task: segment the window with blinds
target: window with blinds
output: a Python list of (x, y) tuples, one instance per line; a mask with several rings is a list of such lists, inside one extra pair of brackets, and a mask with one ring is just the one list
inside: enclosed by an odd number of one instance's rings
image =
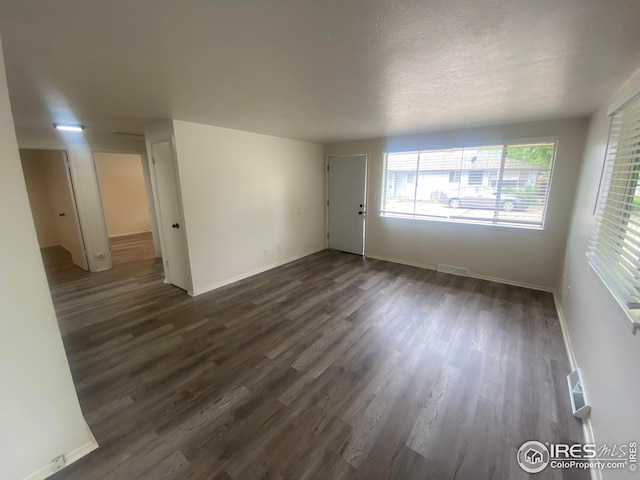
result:
[(640, 96), (612, 116), (611, 127), (601, 183), (600, 194), (596, 211), (597, 217), (596, 230), (592, 238), (588, 255), (591, 264), (632, 322), (634, 331), (640, 327), (640, 154)]
[(556, 143), (542, 142), (527, 143), (390, 153), (386, 154), (381, 212), (382, 216), (399, 216), (422, 219), (469, 223), (478, 223), (539, 229), (543, 228), (546, 211)]

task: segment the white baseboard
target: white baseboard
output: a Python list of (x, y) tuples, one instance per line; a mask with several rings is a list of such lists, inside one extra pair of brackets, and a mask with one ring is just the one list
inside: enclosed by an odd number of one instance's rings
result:
[(490, 281), (503, 284), (535, 290), (549, 293), (553, 293), (553, 289), (549, 287), (535, 284), (524, 283), (496, 277), (482, 275), (470, 273), (468, 276), (473, 278)]
[[(95, 438), (87, 424), (86, 428), (89, 435), (90, 439), (87, 443), (65, 454), (64, 453), (65, 463), (65, 468), (98, 448), (99, 446)], [(48, 464), (24, 478), (23, 480), (43, 480), (55, 473), (50, 464)]]
[[(549, 287), (539, 285), (524, 283), (506, 279), (490, 276), (470, 273), (466, 276), (473, 278), (490, 281), (503, 284), (525, 288), (547, 292), (554, 293), (553, 289)], [(375, 255), (365, 254), (365, 257), (395, 263), (417, 267), (432, 270), (437, 270), (436, 266), (407, 261), (399, 259), (386, 257)]]
[[(596, 443), (592, 427), (592, 423), (590, 417), (582, 420), (583, 433), (585, 438), (585, 443), (592, 444)], [(590, 475), (592, 480), (603, 480), (602, 470), (593, 468), (590, 471)]]
[(88, 425), (87, 425), (85, 421), (87, 431), (90, 437), (90, 441), (84, 445), (68, 453), (65, 457), (66, 461), (66, 466), (77, 461), (98, 448), (100, 447), (92, 432)]
[(577, 363), (571, 341), (569, 335), (564, 314), (561, 305), (558, 293), (553, 291), (553, 296), (555, 305), (561, 329), (566, 350), (570, 365), (572, 371), (577, 369)]
[[(560, 301), (558, 292), (554, 291), (553, 296), (556, 309), (562, 333), (566, 351), (569, 360), (571, 371), (576, 370), (578, 366), (565, 318)], [(582, 419), (582, 426), (585, 443), (590, 444), (596, 444), (590, 417), (585, 418), (587, 419)], [(592, 480), (602, 480), (602, 471), (598, 469), (591, 469), (590, 474)]]
[(394, 258), (380, 256), (376, 255), (372, 255), (365, 253), (364, 257), (368, 258), (384, 261), (406, 265), (435, 271), (437, 267), (435, 266), (425, 264), (421, 264)]
[(324, 250), (324, 246), (323, 248), (317, 249), (288, 258), (268, 265), (245, 273), (208, 286), (203, 288), (193, 290), (193, 292), (187, 292), (191, 296), (197, 296), (217, 289), (244, 279), (272, 269), (286, 264)]

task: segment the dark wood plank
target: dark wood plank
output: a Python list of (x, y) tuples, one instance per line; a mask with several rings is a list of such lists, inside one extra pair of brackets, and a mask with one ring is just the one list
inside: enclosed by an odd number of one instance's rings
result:
[[(515, 462), (516, 449), (526, 440), (581, 442), (581, 426), (571, 415), (564, 379), (569, 369), (551, 294), (327, 251), (319, 253), (193, 299), (163, 282), (161, 262), (154, 258), (150, 234), (112, 239), (113, 270), (91, 275), (72, 266), (68, 254), (58, 247), (42, 251), (61, 329), (83, 411), (101, 447), (53, 477), (57, 479), (234, 479), (445, 478), (501, 479), (528, 478)], [(587, 473), (546, 471), (535, 478), (589, 478)]]

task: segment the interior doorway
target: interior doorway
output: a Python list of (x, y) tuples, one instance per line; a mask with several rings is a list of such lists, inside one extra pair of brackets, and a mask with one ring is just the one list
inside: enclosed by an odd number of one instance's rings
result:
[(66, 152), (62, 150), (21, 149), (20, 154), (25, 182), (39, 245), (44, 256), (54, 256), (57, 262), (72, 263), (84, 270), (88, 270), (88, 266), (83, 237), (78, 217), (74, 188), (69, 170), (68, 160)]
[(138, 154), (110, 153), (94, 152), (94, 159), (97, 177), (110, 246), (112, 263), (117, 265), (134, 261), (153, 261), (161, 255), (154, 233), (153, 203), (149, 186), (149, 181), (145, 178), (148, 174), (143, 156)]

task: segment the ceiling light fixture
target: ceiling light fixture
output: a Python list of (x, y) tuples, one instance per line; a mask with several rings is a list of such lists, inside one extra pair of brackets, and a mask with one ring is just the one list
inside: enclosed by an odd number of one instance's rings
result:
[(75, 132), (80, 132), (84, 131), (85, 127), (83, 125), (75, 124), (66, 124), (54, 123), (54, 128), (58, 129), (56, 130)]

